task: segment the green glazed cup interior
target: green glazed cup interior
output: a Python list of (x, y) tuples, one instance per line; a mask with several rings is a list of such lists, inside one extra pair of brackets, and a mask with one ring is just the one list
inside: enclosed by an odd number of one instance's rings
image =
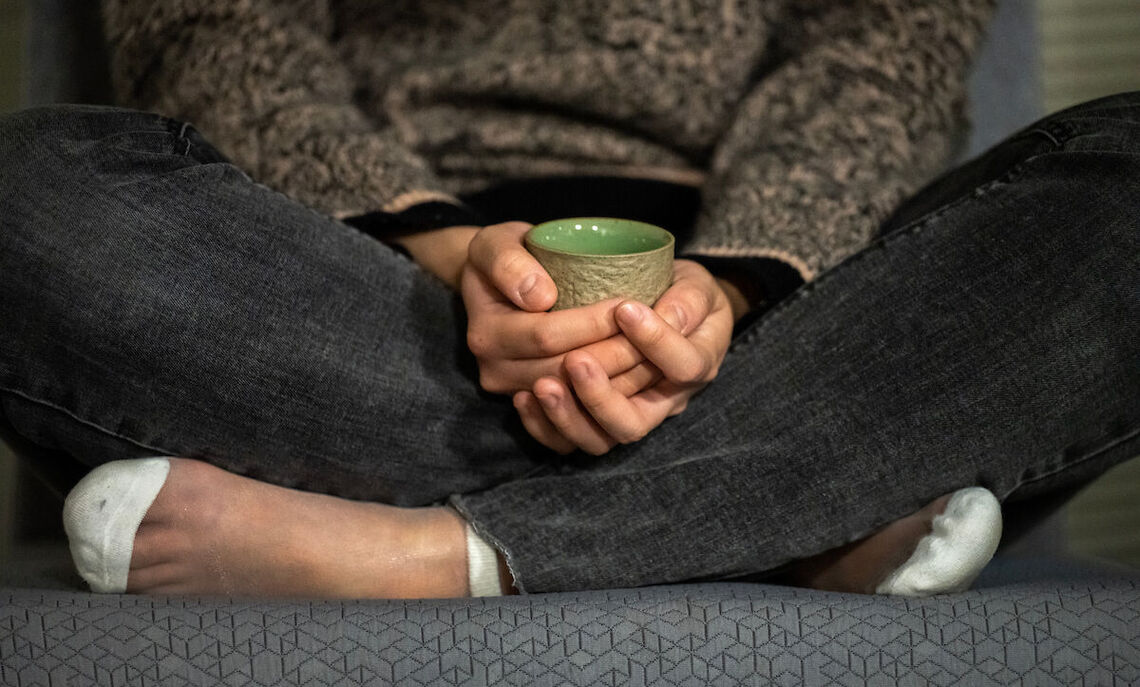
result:
[(555, 220), (533, 227), (526, 235), (526, 247), (548, 273), (558, 290), (554, 310), (584, 306), (614, 297), (629, 298), (648, 304), (654, 303), (672, 282), (674, 239), (670, 233), (657, 226), (626, 219), (584, 217)]
[(571, 218), (551, 221), (534, 226), (526, 236), (526, 244), (569, 255), (592, 256), (625, 255), (644, 253), (671, 247), (674, 239), (670, 233), (659, 227), (638, 221), (612, 218)]

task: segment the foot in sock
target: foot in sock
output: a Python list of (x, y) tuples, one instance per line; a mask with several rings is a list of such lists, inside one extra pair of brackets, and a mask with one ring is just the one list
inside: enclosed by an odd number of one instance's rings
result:
[(937, 499), (922, 509), (887, 525), (866, 538), (800, 561), (793, 566), (790, 576), (795, 585), (832, 591), (922, 596), (966, 590), (993, 555), (1000, 540), (1002, 522), (999, 503), (987, 489), (975, 487), (960, 490)]
[[(96, 591), (149, 593), (208, 594), (342, 598), (420, 598), (465, 596), (468, 592), (467, 541), (465, 521), (449, 508), (404, 508), (354, 501), (284, 488), (242, 477), (198, 461), (182, 459), (149, 459), (112, 463), (94, 471), (69, 494), (64, 517), (77, 567)], [(127, 576), (120, 574), (129, 559)]]
[[(510, 578), (493, 550), (480, 540), (454, 511), (446, 508), (410, 509), (352, 501), (279, 487), (229, 473), (199, 461), (180, 459), (151, 459), (111, 463), (94, 471), (73, 490), (65, 507), (65, 523), (78, 569), (95, 591), (313, 597), (396, 598), (457, 597), (471, 593), (494, 594), (510, 587)], [(1000, 535), (1000, 512), (990, 492), (971, 488), (937, 500), (920, 511), (892, 523), (866, 539), (800, 562), (794, 572), (796, 583), (818, 589), (922, 595), (964, 589), (989, 559)]]

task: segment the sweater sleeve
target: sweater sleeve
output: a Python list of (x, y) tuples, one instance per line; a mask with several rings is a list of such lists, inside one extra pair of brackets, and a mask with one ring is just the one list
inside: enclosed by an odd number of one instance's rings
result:
[(400, 213), (420, 203), (456, 204), (423, 160), (401, 143), (393, 125), (368, 119), (353, 102), (353, 82), (347, 69), (338, 59), (327, 39), (334, 27), (326, 2), (291, 0), (103, 0), (103, 17), (111, 55), (113, 80), (120, 103), (192, 122), (208, 139), (258, 181), (324, 213), (341, 218), (377, 212)]
[(783, 26), (775, 59), (745, 98), (715, 151), (694, 238), (687, 250), (698, 255), (738, 258), (760, 277), (767, 301), (773, 301), (869, 244), (883, 219), (908, 195), (942, 169), (950, 157), (957, 133), (965, 126), (965, 82), (971, 59), (992, 9), (992, 0), (929, 2), (925, 0), (865, 0), (850, 3), (827, 0), (797, 0)]

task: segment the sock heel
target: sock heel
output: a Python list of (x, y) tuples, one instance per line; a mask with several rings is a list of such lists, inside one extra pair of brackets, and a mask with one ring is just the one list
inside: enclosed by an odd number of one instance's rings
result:
[(115, 461), (99, 466), (81, 480), (65, 499), (63, 521), (74, 563), (80, 575), (96, 593), (123, 593), (126, 588), (135, 535), (142, 520), (164, 484), (169, 473), (170, 465), (168, 458), (140, 459)]

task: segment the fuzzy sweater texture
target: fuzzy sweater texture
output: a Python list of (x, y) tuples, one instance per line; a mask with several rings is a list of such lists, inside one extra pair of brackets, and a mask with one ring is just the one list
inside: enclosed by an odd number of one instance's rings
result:
[(945, 166), (964, 123), (965, 78), (994, 0), (328, 0), (104, 0), (103, 13), (119, 102), (189, 121), (257, 180), (332, 216), (347, 217), (379, 210), (396, 213), (510, 179), (558, 175), (601, 175), (658, 179), (701, 187), (702, 207), (689, 251), (709, 256), (773, 258), (793, 267), (806, 282), (868, 244), (880, 224), (901, 201)]

